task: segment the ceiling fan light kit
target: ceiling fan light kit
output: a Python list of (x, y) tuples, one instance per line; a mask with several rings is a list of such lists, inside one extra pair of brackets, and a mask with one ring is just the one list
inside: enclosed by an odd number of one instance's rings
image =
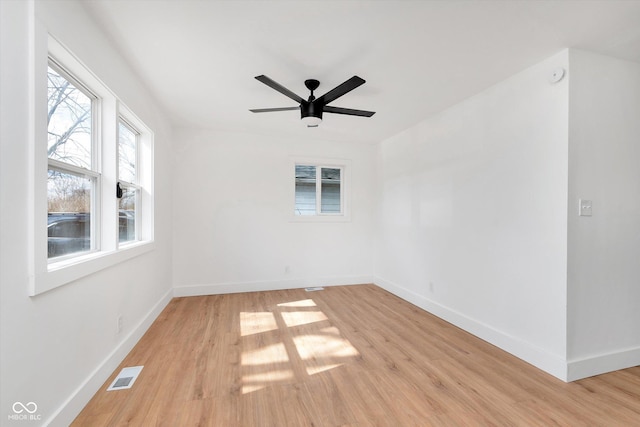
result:
[(306, 100), (263, 74), (255, 78), (273, 89), (283, 94), (293, 100), (299, 103), (299, 107), (286, 107), (259, 109), (251, 109), (250, 111), (255, 113), (287, 111), (299, 109), (301, 113), (301, 121), (308, 127), (317, 127), (321, 123), (324, 112), (365, 117), (371, 117), (375, 112), (337, 107), (326, 105), (347, 93), (365, 83), (365, 80), (357, 76), (354, 76), (318, 98), (314, 97), (314, 91), (319, 87), (320, 81), (313, 79), (309, 79), (305, 81), (305, 85), (310, 92), (310, 96)]
[(308, 127), (318, 127), (321, 122), (322, 122), (322, 118), (321, 117), (309, 116), (303, 116), (302, 119), (303, 124), (304, 124)]

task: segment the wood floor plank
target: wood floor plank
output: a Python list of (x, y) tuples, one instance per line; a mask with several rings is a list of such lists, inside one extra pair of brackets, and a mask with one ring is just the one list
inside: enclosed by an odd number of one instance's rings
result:
[[(73, 426), (317, 426), (640, 426), (640, 366), (567, 384), (373, 285), (327, 287), (324, 291), (306, 292), (302, 289), (182, 298), (174, 298), (119, 367), (74, 421)], [(130, 390), (104, 391), (122, 367), (144, 365), (143, 372)]]

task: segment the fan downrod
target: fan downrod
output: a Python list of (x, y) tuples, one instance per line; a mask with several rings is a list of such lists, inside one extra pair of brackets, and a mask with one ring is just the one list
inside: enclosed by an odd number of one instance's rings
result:
[(305, 85), (310, 91), (311, 92), (309, 101), (311, 101), (316, 98), (315, 97), (313, 93), (314, 91), (315, 90), (319, 87), (320, 83), (318, 80), (314, 79), (308, 79), (304, 81)]

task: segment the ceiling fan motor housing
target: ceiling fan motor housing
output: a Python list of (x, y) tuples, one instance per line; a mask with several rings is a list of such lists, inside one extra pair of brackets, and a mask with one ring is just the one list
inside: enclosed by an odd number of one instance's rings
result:
[(314, 102), (303, 101), (300, 106), (301, 114), (301, 118), (310, 117), (316, 117), (322, 119), (323, 110), (322, 105)]

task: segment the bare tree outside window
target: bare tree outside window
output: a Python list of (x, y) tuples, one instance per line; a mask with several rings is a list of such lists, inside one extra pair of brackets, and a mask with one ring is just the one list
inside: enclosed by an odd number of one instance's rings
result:
[(49, 67), (48, 76), (48, 157), (53, 159), (91, 170), (92, 162), (91, 120), (92, 104), (92, 99), (54, 69)]
[(137, 137), (137, 133), (120, 120), (118, 130), (118, 155), (119, 159), (118, 164), (118, 180), (133, 184), (136, 183), (136, 157), (137, 151), (136, 147)]
[(95, 178), (81, 172), (92, 169), (92, 99), (69, 79), (50, 66), (48, 72), (48, 109), (47, 120), (49, 169), (47, 183), (48, 227), (48, 258), (91, 250), (91, 201)]
[(48, 202), (48, 212), (53, 213), (68, 212), (83, 213), (88, 212), (91, 202), (90, 196), (91, 190), (91, 181), (86, 178), (50, 169), (48, 172), (48, 191), (49, 195)]

